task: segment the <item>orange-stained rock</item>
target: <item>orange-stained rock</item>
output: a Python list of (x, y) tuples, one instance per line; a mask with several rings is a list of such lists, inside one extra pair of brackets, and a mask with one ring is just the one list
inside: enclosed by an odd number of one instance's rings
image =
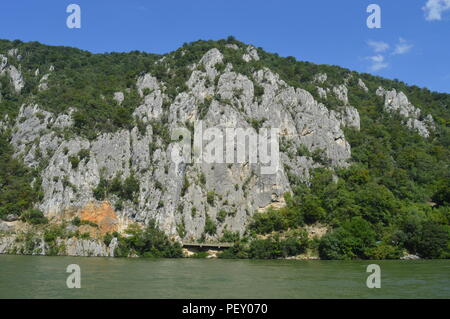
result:
[(105, 201), (101, 203), (89, 202), (82, 210), (80, 216), (81, 220), (89, 221), (93, 222), (98, 225), (100, 234), (104, 235), (104, 234), (113, 232), (118, 231), (118, 225), (119, 221), (115, 212), (111, 206), (110, 203)]

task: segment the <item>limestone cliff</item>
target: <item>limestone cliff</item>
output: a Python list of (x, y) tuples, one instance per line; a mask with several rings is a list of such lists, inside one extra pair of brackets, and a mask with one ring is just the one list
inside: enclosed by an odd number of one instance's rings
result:
[[(276, 73), (264, 66), (254, 69), (251, 74), (242, 74), (231, 62), (227, 62), (222, 51), (214, 47), (189, 65), (190, 74), (185, 84), (187, 89), (173, 97), (168, 94), (169, 87), (153, 73), (143, 73), (135, 77), (129, 89), (137, 92), (140, 99), (133, 113), (136, 123), (133, 127), (112, 132), (100, 132), (93, 138), (68, 133), (74, 126), (74, 114), (78, 109), (69, 106), (65, 112), (55, 113), (35, 101), (32, 95), (22, 104), (15, 119), (3, 118), (0, 127), (12, 131), (11, 140), (17, 158), (21, 158), (30, 167), (40, 168), (43, 197), (36, 205), (48, 217), (57, 220), (70, 219), (78, 216), (83, 220), (95, 222), (103, 233), (121, 231), (131, 222), (145, 223), (153, 218), (168, 235), (180, 240), (196, 240), (203, 236), (207, 240), (216, 240), (226, 230), (243, 233), (252, 215), (256, 212), (275, 203), (283, 203), (283, 195), (291, 190), (291, 178), (308, 181), (310, 168), (326, 166), (331, 168), (347, 166), (351, 156), (351, 149), (344, 134), (344, 128), (360, 129), (358, 105), (350, 106), (346, 81), (324, 88), (328, 80), (326, 74), (317, 74), (313, 80), (322, 100), (334, 96), (338, 104), (332, 110), (314, 97), (313, 92), (289, 85)], [(224, 164), (190, 163), (174, 163), (171, 154), (179, 148), (178, 141), (168, 141), (161, 132), (160, 122), (171, 132), (178, 127), (192, 127), (202, 121), (204, 128), (243, 128), (256, 132), (262, 128), (279, 128), (280, 165), (273, 175), (261, 175), (261, 164), (246, 163)], [(405, 124), (427, 138), (433, 128), (433, 117), (420, 118), (420, 110), (411, 105), (403, 93), (381, 89), (377, 93), (386, 99), (385, 112), (399, 111), (405, 118)], [(139, 181), (139, 190), (135, 201), (123, 200), (113, 194), (102, 201), (96, 198), (94, 191), (102, 179), (111, 180), (118, 176), (125, 179), (132, 175)], [(67, 255), (82, 255), (111, 256), (113, 248), (97, 241), (70, 239), (61, 244)], [(20, 52), (11, 52), (17, 65), (10, 64), (8, 53), (0, 54), (0, 75), (7, 76), (18, 95), (24, 87), (25, 83), (20, 71)], [(226, 50), (239, 50), (241, 58), (245, 63), (260, 63), (257, 49), (251, 46), (243, 47), (231, 44)], [(35, 76), (39, 91), (49, 90), (51, 75), (59, 71), (51, 68), (42, 77), (36, 69)], [(14, 236), (1, 238), (0, 252), (26, 249), (13, 244)], [(216, 235), (204, 234), (207, 215), (218, 224)], [(124, 101), (125, 90), (110, 94), (119, 107)], [(37, 243), (31, 253), (45, 253), (45, 244)], [(358, 85), (366, 95), (369, 91), (364, 82), (358, 78)], [(226, 217), (220, 222), (217, 218), (220, 211), (226, 211)], [(320, 160), (310, 155), (315, 152), (321, 153)], [(298, 149), (306, 149), (308, 153), (301, 153)]]

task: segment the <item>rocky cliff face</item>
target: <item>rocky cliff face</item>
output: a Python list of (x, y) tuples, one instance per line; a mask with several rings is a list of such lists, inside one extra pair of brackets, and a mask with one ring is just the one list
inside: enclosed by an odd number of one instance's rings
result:
[(0, 236), (0, 254), (14, 254), (37, 255), (49, 255), (72, 256), (95, 257), (114, 257), (114, 252), (117, 245), (117, 240), (115, 237), (108, 246), (100, 240), (93, 240), (72, 238), (66, 239), (58, 239), (53, 249), (57, 249), (51, 253), (49, 252), (50, 248), (49, 244), (45, 242), (42, 238), (32, 238), (27, 241), (17, 235), (12, 235), (8, 236)]
[(20, 61), (21, 57), (17, 52), (17, 48), (16, 50), (9, 50), (7, 56), (0, 54), (0, 75), (6, 75), (10, 77), (12, 85), (17, 93), (20, 93), (22, 89), (24, 86), (24, 81), (21, 72), (13, 65), (8, 62), (8, 56), (12, 57)]
[[(309, 169), (322, 166), (337, 167), (347, 166), (352, 151), (343, 131), (345, 127), (360, 128), (360, 121), (357, 106), (349, 106), (345, 81), (329, 90), (319, 88), (320, 97), (335, 96), (339, 103), (334, 110), (330, 110), (306, 90), (289, 86), (279, 75), (264, 67), (254, 70), (251, 77), (238, 72), (230, 62), (225, 64), (222, 52), (214, 47), (190, 66), (191, 74), (186, 84), (187, 90), (170, 99), (167, 93), (167, 84), (161, 82), (152, 74), (143, 74), (136, 78), (134, 86), (142, 99), (133, 114), (141, 125), (111, 133), (101, 133), (93, 139), (63, 133), (72, 128), (74, 108), (60, 114), (45, 111), (43, 106), (30, 101), (22, 105), (19, 114), (13, 122), (4, 119), (3, 129), (10, 128), (12, 132), (11, 143), (16, 151), (16, 157), (22, 157), (27, 166), (41, 168), (43, 199), (37, 205), (47, 216), (62, 219), (79, 215), (88, 220), (93, 218), (109, 231), (122, 231), (131, 222), (145, 223), (154, 218), (166, 233), (179, 240), (194, 240), (203, 237), (207, 240), (218, 239), (225, 230), (243, 232), (252, 214), (271, 205), (284, 203), (283, 194), (291, 190), (290, 178), (308, 181)], [(158, 125), (163, 122), (170, 132), (179, 127), (192, 127), (201, 122), (204, 128), (243, 128), (256, 132), (263, 128), (279, 128), (280, 164), (274, 174), (261, 175), (261, 164), (249, 163), (219, 164), (174, 162), (171, 155), (181, 147), (177, 141), (168, 141), (162, 135)], [(421, 120), (420, 111), (410, 104), (403, 92), (380, 90), (376, 93), (386, 98), (385, 108), (387, 112), (398, 111), (405, 119), (405, 124), (426, 137), (433, 128), (431, 116)], [(94, 190), (102, 178), (109, 180), (119, 175), (124, 179), (132, 175), (139, 181), (139, 190), (136, 201), (122, 201), (114, 195), (107, 198), (107, 204), (103, 204), (94, 197)], [(113, 249), (95, 241), (71, 240), (63, 243), (67, 254), (111, 256)], [(0, 55), (0, 74), (8, 76), (18, 94), (25, 85), (18, 66), (10, 65), (6, 55)], [(247, 62), (260, 60), (256, 49), (250, 46), (245, 49), (242, 59)], [(208, 217), (217, 223), (216, 234), (205, 234), (205, 224)], [(48, 89), (48, 78), (53, 70), (39, 78), (39, 91)], [(12, 236), (0, 242), (1, 251), (13, 250)], [(327, 81), (327, 74), (317, 74), (315, 84), (322, 85)], [(120, 106), (124, 99), (124, 92), (115, 92), (114, 98)], [(367, 86), (359, 79), (359, 86), (367, 93)], [(19, 63), (18, 52), (11, 52)], [(307, 149), (306, 154), (298, 149)], [(310, 155), (315, 152), (319, 158)]]
[(433, 117), (429, 114), (424, 117), (422, 117), (420, 109), (411, 104), (408, 99), (406, 95), (402, 92), (398, 92), (394, 89), (389, 91), (384, 89), (380, 87), (375, 93), (380, 96), (385, 98), (384, 109), (388, 112), (398, 112), (405, 120), (406, 125), (410, 128), (417, 131), (421, 136), (426, 137), (430, 137), (430, 131), (434, 130), (435, 128)]

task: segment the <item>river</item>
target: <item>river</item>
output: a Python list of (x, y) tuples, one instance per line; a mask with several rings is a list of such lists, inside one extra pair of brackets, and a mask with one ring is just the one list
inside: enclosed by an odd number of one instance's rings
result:
[[(35, 256), (22, 256), (0, 255), (0, 298), (450, 298), (450, 260), (386, 261), (319, 261), (273, 260), (169, 259), (151, 259)], [(366, 280), (370, 273), (366, 273), (366, 266), (372, 263), (377, 264), (381, 267), (381, 288), (367, 289)], [(68, 289), (65, 280), (70, 274), (65, 271), (69, 264), (78, 264), (81, 270), (81, 289)]]

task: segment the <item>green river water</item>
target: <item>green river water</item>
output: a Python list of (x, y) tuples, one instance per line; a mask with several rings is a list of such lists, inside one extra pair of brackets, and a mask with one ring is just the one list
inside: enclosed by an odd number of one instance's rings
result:
[[(0, 255), (0, 298), (450, 298), (450, 261), (445, 260), (391, 261), (342, 261), (246, 260), (166, 259), (140, 259), (76, 257), (23, 256)], [(66, 271), (68, 264), (78, 264), (81, 269), (81, 289), (68, 289), (65, 281), (69, 275)], [(370, 273), (366, 273), (366, 266), (372, 263), (377, 264), (381, 267), (381, 288), (367, 289), (366, 280)]]

